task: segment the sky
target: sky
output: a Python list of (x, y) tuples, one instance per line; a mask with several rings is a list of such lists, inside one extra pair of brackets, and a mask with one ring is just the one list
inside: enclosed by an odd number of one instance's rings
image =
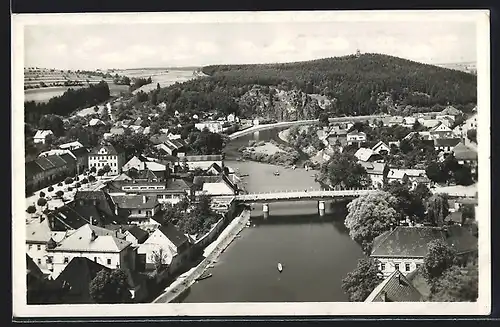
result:
[(38, 67), (62, 69), (122, 69), (131, 68), (200, 66), (212, 64), (233, 64), (291, 62), (354, 54), (358, 48), (362, 53), (381, 53), (432, 64), (476, 61), (476, 26), (474, 22), (429, 21), (421, 22), (319, 22), (279, 22), (169, 23), (95, 24), (37, 25), (25, 26), (24, 35), (25, 67)]

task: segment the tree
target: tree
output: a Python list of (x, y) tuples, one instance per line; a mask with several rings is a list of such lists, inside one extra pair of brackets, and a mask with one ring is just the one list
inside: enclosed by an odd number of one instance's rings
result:
[(53, 186), (49, 186), (47, 190), (50, 192), (54, 191), (54, 190)]
[(37, 204), (39, 206), (45, 206), (47, 204), (47, 200), (46, 199), (41, 197), (41, 198), (38, 199)]
[(391, 226), (397, 225), (399, 216), (396, 210), (398, 204), (396, 198), (389, 193), (384, 191), (377, 191), (369, 194), (363, 195), (352, 201), (347, 205), (348, 213), (345, 220), (345, 225), (349, 230), (350, 237), (360, 245), (365, 253), (369, 253), (371, 250), (373, 239), (386, 231), (390, 230)]
[(449, 212), (449, 208), (448, 197), (444, 192), (439, 194), (435, 194), (431, 196), (428, 200), (427, 205), (427, 218), (428, 222), (429, 222), (435, 226), (442, 226), (444, 223), (444, 219), (448, 216)]
[(88, 181), (90, 182), (94, 182), (96, 180), (95, 176), (91, 175), (88, 177)]
[(427, 252), (425, 256), (423, 265), (424, 269), (424, 274), (431, 287), (438, 278), (440, 278), (444, 271), (451, 267), (454, 263), (456, 259), (456, 254), (454, 250), (446, 243), (441, 239), (435, 239), (437, 240), (430, 241), (427, 246), (428, 247)]
[(107, 163), (102, 169), (102, 170), (104, 174), (108, 174), (110, 171), (111, 173), (111, 169), (109, 165)]
[(61, 118), (56, 115), (52, 114), (47, 114), (49, 115), (42, 116), (39, 121), (38, 124), (39, 129), (47, 130), (51, 130), (54, 134), (56, 137), (63, 136), (65, 131), (64, 126), (64, 124)]
[(378, 267), (377, 262), (373, 259), (365, 258), (358, 260), (357, 267), (353, 271), (348, 273), (346, 277), (342, 281), (342, 289), (348, 296), (350, 302), (363, 302), (368, 296), (383, 279)]
[(392, 182), (385, 187), (385, 191), (389, 192), (396, 198), (397, 202), (397, 210), (400, 215), (400, 219), (404, 219), (407, 217), (414, 221), (422, 221), (424, 217), (425, 209), (423, 201), (423, 198), (419, 197), (413, 192), (410, 191), (408, 185), (397, 182)]
[(104, 169), (102, 168), (98, 170), (97, 175), (99, 176), (103, 176), (105, 173)]
[(56, 193), (56, 196), (60, 198), (64, 195), (64, 192), (62, 190), (58, 190)]
[(161, 247), (156, 250), (153, 251), (151, 255), (151, 259), (155, 267), (155, 270), (157, 273), (164, 269), (167, 264), (168, 260), (168, 253)]
[(369, 181), (367, 173), (363, 166), (357, 163), (357, 159), (353, 154), (342, 153), (341, 154), (335, 155), (321, 167), (318, 181), (325, 184), (328, 184), (333, 187), (338, 186), (344, 188), (357, 188), (366, 187), (369, 185)]
[(467, 131), (467, 138), (472, 142), (477, 143), (477, 130), (475, 129), (471, 129)]
[(418, 183), (416, 187), (413, 192), (416, 198), (423, 200), (421, 201), (426, 201), (428, 198), (432, 196), (432, 194), (427, 186), (428, 185), (426, 185), (422, 183)]
[(106, 269), (102, 269), (91, 281), (89, 287), (90, 297), (97, 303), (126, 303), (130, 301), (131, 297), (128, 287), (128, 275), (124, 270), (118, 269), (110, 271)]
[(97, 170), (95, 166), (94, 166), (90, 168), (90, 172), (92, 173), (96, 173), (96, 169)]
[(453, 178), (458, 185), (463, 185), (467, 186), (473, 184), (473, 182), (471, 170), (467, 165), (460, 165), (460, 167), (456, 170), (455, 170), (453, 174)]
[(446, 182), (447, 178), (448, 177), (446, 172), (444, 172), (440, 164), (436, 162), (432, 162), (427, 166), (426, 170), (426, 174), (428, 178), (432, 181), (436, 183), (441, 183)]
[(33, 214), (36, 212), (36, 207), (34, 205), (30, 205), (30, 207), (29, 205), (26, 211), (28, 212), (26, 213)]
[(452, 266), (443, 273), (440, 279), (436, 281), (433, 292), (430, 297), (430, 300), (436, 302), (472, 302), (477, 301), (478, 295), (478, 271), (477, 266), (467, 269), (462, 269), (456, 266)]
[(44, 198), (45, 197), (45, 193), (42, 191), (41, 190), (39, 194), (40, 198)]
[(320, 126), (328, 126), (329, 124), (329, 118), (327, 113), (321, 113), (319, 116), (319, 120)]

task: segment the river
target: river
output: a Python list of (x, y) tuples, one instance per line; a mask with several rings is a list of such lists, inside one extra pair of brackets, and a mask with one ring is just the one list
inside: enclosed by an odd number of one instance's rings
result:
[[(236, 239), (219, 258), (214, 267), (209, 270), (213, 277), (198, 282), (182, 295), (180, 301), (185, 303), (208, 302), (327, 302), (348, 301), (347, 295), (341, 290), (341, 280), (355, 268), (358, 259), (363, 256), (361, 249), (349, 236), (343, 222), (346, 214), (344, 206), (328, 204), (326, 213), (323, 217), (319, 216), (316, 202), (305, 201), (290, 203), (270, 203), (270, 216), (264, 221), (261, 205), (254, 205), (252, 213), (252, 227), (246, 228), (240, 233), (241, 237)], [(277, 134), (282, 128), (264, 131), (244, 136), (230, 142), (226, 148), (227, 165), (237, 169), (240, 175), (250, 175), (242, 179), (248, 192), (254, 192), (293, 189), (319, 188), (311, 176), (312, 172), (301, 169), (293, 170), (261, 163), (232, 161), (237, 157), (236, 149), (247, 144), (250, 139), (263, 140), (275, 139), (279, 141)], [(277, 269), (277, 262), (282, 262), (283, 272), (279, 273)], [(272, 175), (277, 169), (281, 170), (279, 176)]]

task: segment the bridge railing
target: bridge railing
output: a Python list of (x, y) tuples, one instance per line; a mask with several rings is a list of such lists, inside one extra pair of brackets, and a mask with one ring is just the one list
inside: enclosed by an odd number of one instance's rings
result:
[(360, 190), (362, 194), (364, 191), (373, 191), (377, 189), (373, 188), (364, 188), (342, 189), (337, 189), (328, 190), (320, 189), (308, 189), (286, 190), (278, 190), (274, 191), (254, 192), (242, 194), (240, 195), (244, 196), (254, 196), (271, 195), (275, 194), (276, 195), (288, 194), (293, 195), (302, 194), (309, 195), (313, 196), (318, 194), (318, 193), (327, 195), (328, 194), (345, 194), (356, 193)]

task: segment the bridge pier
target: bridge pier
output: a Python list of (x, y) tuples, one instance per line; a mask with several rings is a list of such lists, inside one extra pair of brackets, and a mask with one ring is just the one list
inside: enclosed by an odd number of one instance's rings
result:
[(269, 215), (269, 205), (268, 203), (264, 203), (263, 206), (263, 213), (264, 219), (267, 219)]
[(319, 214), (320, 216), (324, 216), (325, 212), (325, 201), (318, 201), (318, 206)]

